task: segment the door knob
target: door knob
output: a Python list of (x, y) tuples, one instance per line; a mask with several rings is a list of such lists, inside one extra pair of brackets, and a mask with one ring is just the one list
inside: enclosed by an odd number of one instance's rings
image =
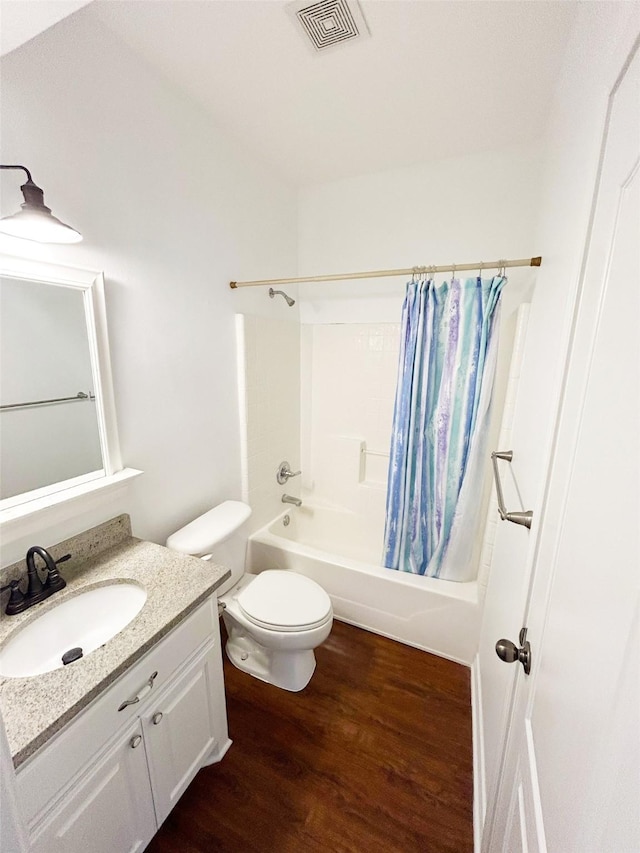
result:
[(519, 635), (520, 649), (511, 641), (507, 639), (500, 639), (496, 644), (495, 649), (499, 658), (505, 662), (510, 663), (519, 661), (523, 666), (526, 675), (530, 674), (531, 662), (531, 649), (529, 641), (526, 640), (527, 632), (527, 628), (522, 628)]
[(135, 735), (131, 738), (130, 742), (130, 746), (134, 749), (137, 748), (140, 744), (142, 740), (142, 736), (140, 735)]
[(157, 712), (153, 715), (152, 720), (153, 725), (158, 725), (162, 719), (163, 717), (163, 713), (161, 712)]

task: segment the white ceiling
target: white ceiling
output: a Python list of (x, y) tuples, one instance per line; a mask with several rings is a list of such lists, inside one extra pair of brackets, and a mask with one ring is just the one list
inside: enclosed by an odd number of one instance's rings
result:
[(295, 185), (320, 182), (538, 139), (542, 133), (568, 35), (577, 10), (577, 2), (466, 0), (365, 0), (361, 4), (372, 38), (347, 43), (326, 53), (315, 54), (279, 0), (96, 0), (78, 13), (110, 28), (157, 69), (210, 111), (222, 129)]
[(4, 55), (15, 49), (83, 6), (87, 5), (91, 0), (0, 0), (0, 55)]

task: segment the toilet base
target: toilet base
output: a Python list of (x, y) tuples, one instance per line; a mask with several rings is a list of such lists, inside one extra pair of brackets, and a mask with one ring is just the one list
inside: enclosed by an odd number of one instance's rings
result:
[(260, 645), (252, 638), (243, 633), (234, 626), (229, 633), (229, 638), (225, 647), (228, 658), (235, 667), (267, 683), (292, 692), (300, 692), (309, 682), (317, 665), (313, 650), (301, 650), (285, 651), (268, 649)]

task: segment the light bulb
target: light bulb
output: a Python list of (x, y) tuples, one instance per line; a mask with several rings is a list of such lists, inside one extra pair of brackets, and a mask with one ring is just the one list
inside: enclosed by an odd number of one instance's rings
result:
[(17, 213), (0, 220), (0, 232), (12, 236), (44, 243), (76, 243), (82, 240), (81, 234), (63, 223), (54, 216), (41, 210), (23, 209)]

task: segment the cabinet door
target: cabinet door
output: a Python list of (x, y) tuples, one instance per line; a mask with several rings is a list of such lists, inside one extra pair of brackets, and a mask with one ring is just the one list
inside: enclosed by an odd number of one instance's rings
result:
[(143, 717), (143, 727), (158, 827), (163, 822), (216, 743), (215, 696), (220, 687), (217, 683), (217, 659), (220, 650), (212, 644), (187, 668), (183, 674), (160, 694)]
[(32, 853), (135, 853), (144, 849), (156, 831), (155, 817), (140, 721), (130, 726), (101, 754), (97, 756), (95, 764), (73, 786), (58, 806), (32, 834)]

